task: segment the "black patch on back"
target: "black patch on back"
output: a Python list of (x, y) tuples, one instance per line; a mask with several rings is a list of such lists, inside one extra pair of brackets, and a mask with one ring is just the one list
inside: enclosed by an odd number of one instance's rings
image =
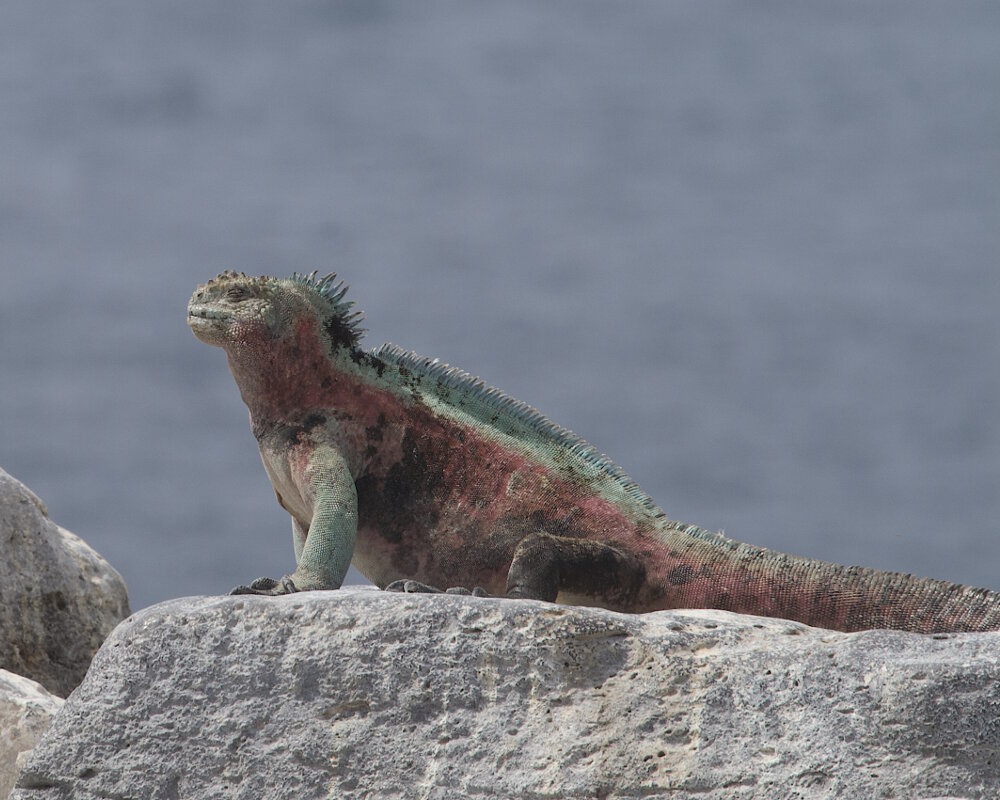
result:
[(366, 368), (374, 371), (379, 378), (383, 377), (386, 367), (386, 362), (370, 353), (356, 347), (352, 347), (350, 354), (351, 360), (360, 367)]
[(330, 340), (331, 344), (334, 348), (341, 347), (353, 349), (357, 342), (357, 332), (339, 316), (333, 315), (324, 323), (324, 328)]

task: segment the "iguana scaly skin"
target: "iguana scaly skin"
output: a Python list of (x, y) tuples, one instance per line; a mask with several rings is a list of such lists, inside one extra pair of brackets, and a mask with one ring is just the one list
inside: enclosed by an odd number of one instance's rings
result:
[(292, 517), (296, 571), (280, 580), (262, 578), (233, 592), (271, 594), (340, 587), (351, 561), (376, 586), (419, 591), (435, 586), (476, 585), (491, 594), (593, 605), (631, 613), (677, 608), (712, 608), (784, 618), (842, 631), (887, 627), (922, 632), (990, 630), (1000, 628), (1000, 596), (995, 592), (901, 574), (800, 558), (741, 543), (691, 525), (672, 521), (622, 470), (580, 438), (552, 423), (528, 406), (458, 370), (386, 344), (368, 352), (360, 348), (359, 317), (335, 276), (251, 277), (227, 271), (196, 290), (189, 304), (188, 322), (199, 340), (222, 347), (251, 418), (252, 429), (279, 503)]

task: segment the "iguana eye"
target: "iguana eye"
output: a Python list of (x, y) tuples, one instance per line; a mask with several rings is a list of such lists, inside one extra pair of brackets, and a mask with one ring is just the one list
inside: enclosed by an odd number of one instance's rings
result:
[(239, 302), (245, 300), (250, 296), (249, 290), (243, 286), (235, 286), (227, 290), (226, 295), (227, 299), (233, 302)]

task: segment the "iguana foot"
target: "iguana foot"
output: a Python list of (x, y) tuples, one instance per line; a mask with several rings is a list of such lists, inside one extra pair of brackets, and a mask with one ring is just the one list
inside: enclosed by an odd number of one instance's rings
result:
[(462, 595), (469, 595), (479, 597), (486, 597), (490, 596), (485, 590), (478, 586), (470, 590), (464, 587), (451, 587), (446, 590), (442, 590), (438, 588), (413, 580), (404, 579), (392, 582), (385, 587), (384, 591), (411, 593), (442, 593)]
[(248, 585), (240, 585), (230, 591), (230, 595), (252, 594), (274, 596), (294, 593), (300, 591), (288, 575), (279, 580), (266, 577), (261, 577), (253, 581)]
[(492, 597), (484, 588), (477, 586), (470, 590), (465, 587), (451, 587), (445, 591), (450, 594), (466, 595), (478, 597)]
[(406, 593), (442, 593), (441, 589), (412, 580), (397, 580), (392, 582), (385, 587), (384, 591)]

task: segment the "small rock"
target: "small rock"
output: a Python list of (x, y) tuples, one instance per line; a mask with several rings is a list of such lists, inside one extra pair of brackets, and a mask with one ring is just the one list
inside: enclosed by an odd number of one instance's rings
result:
[(636, 615), (534, 602), (344, 589), (278, 597), (185, 598), (145, 609), (117, 628), (95, 658), (91, 670), (27, 761), (11, 800), (117, 797), (311, 798), (348, 796), (390, 798), (582, 797), (754, 800), (766, 798), (1000, 797), (1000, 633), (954, 635), (945, 640), (889, 630), (842, 634), (784, 621), (710, 611), (681, 611)]
[(0, 539), (2, 555), (0, 569), (0, 668), (34, 679), (56, 695), (65, 697), (83, 678), (95, 652), (116, 624), (129, 614), (128, 595), (123, 579), (103, 558), (78, 537), (49, 520), (44, 504), (27, 487), (0, 469)]
[(36, 682), (16, 674), (0, 669), (0, 798), (6, 798), (12, 789), (19, 770), (28, 753), (34, 746), (48, 727), (52, 718), (65, 702), (61, 699), (51, 694)]

